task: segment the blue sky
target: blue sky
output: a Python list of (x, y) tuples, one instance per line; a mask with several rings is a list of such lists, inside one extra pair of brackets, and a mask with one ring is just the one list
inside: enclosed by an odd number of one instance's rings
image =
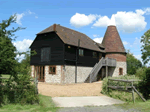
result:
[(26, 27), (26, 29), (15, 33), (18, 37), (13, 43), (19, 51), (26, 51), (32, 42), (35, 38), (37, 33), (54, 24), (55, 23), (76, 30), (85, 34), (97, 42), (101, 42), (107, 28), (107, 25), (112, 23), (111, 18), (113, 17), (121, 38), (123, 42), (126, 49), (130, 49), (131, 53), (133, 53), (135, 57), (141, 60), (141, 46), (140, 39), (143, 34), (150, 28), (150, 5), (149, 7), (150, 1), (148, 0), (124, 0), (126, 1), (118, 0), (103, 0), (105, 1), (97, 0), (54, 0), (56, 1), (50, 0), (0, 0), (0, 21), (7, 19), (11, 16), (9, 15), (17, 14), (17, 24), (11, 25), (17, 27), (17, 26)]

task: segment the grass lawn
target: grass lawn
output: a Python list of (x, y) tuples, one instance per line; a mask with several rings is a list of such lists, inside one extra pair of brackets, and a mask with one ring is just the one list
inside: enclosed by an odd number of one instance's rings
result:
[(40, 102), (40, 103), (38, 106), (37, 104), (33, 105), (25, 105), (21, 106), (20, 104), (13, 105), (15, 104), (3, 105), (4, 106), (0, 108), (0, 112), (10, 112), (8, 111), (13, 112), (56, 112), (57, 109), (59, 109), (59, 107), (55, 107), (55, 105), (52, 100), (50, 96), (44, 96), (39, 94)]
[(134, 103), (132, 102), (127, 103), (123, 104), (118, 104), (114, 106), (121, 106), (123, 108), (127, 109), (132, 108), (140, 110), (142, 112), (150, 112), (150, 100), (148, 100), (145, 102), (139, 101)]

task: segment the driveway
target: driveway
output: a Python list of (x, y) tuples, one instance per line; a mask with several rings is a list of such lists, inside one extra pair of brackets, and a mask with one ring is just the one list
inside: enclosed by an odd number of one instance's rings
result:
[(40, 82), (38, 83), (38, 87), (39, 93), (46, 96), (57, 97), (65, 97), (80, 96), (103, 96), (103, 94), (101, 94), (102, 86), (102, 81), (98, 81), (100, 82), (90, 83), (85, 83), (69, 84), (52, 84)]
[(92, 106), (102, 106), (107, 105), (120, 104), (124, 103), (123, 101), (115, 99), (105, 96), (88, 96), (86, 97), (52, 97), (53, 100), (57, 107), (77, 107)]
[(55, 103), (57, 107), (62, 107), (56, 112), (140, 112), (142, 111), (133, 108), (127, 109), (124, 108), (120, 106), (114, 105), (112, 104), (122, 104), (125, 102), (118, 100), (105, 96), (88, 96), (86, 97), (54, 97), (52, 98)]

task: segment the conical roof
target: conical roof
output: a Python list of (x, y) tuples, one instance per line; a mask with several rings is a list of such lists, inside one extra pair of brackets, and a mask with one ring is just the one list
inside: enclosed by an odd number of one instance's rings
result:
[(126, 53), (125, 50), (125, 49), (122, 42), (116, 27), (117, 26), (111, 25), (109, 26), (108, 26), (103, 39), (102, 44), (105, 48), (105, 52), (107, 53), (108, 52), (115, 52), (122, 53)]

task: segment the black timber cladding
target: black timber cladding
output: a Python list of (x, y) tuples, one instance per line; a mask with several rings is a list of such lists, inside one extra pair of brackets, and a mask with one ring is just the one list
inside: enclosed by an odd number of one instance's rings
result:
[[(32, 49), (30, 50), (35, 50), (37, 51), (37, 55), (31, 56), (31, 59), (30, 64), (33, 65), (62, 65), (64, 64), (63, 59), (64, 61), (64, 55), (63, 51), (64, 47), (64, 43), (61, 40), (56, 34), (57, 33), (52, 32), (51, 33), (41, 34), (42, 35), (37, 35), (36, 39), (35, 39), (30, 48)], [(43, 47), (50, 47), (51, 51), (50, 49), (50, 61), (45, 62), (41, 62), (41, 48), (45, 48)]]
[[(91, 50), (79, 47), (79, 49), (83, 49), (84, 51), (84, 56), (79, 56), (79, 50), (78, 53), (78, 64), (76, 65), (81, 66), (93, 67), (99, 60), (99, 54), (101, 53), (104, 58), (105, 54), (103, 53)], [(65, 61), (65, 65), (74, 65), (75, 67), (76, 55), (76, 51), (77, 47), (75, 46), (70, 45), (66, 44), (65, 45), (65, 56), (64, 56), (66, 60)], [(97, 58), (94, 58), (93, 56), (93, 52), (96, 52), (97, 54)], [(67, 47), (70, 46), (70, 48)]]
[[(77, 47), (76, 44), (76, 40), (78, 40), (76, 37), (80, 37), (81, 41), (80, 46), (81, 44), (80, 48), (84, 50), (84, 56), (79, 56), (78, 61), (78, 66), (86, 66), (93, 67), (99, 60), (99, 53), (102, 53), (103, 58), (105, 55), (105, 51), (103, 46), (102, 45), (95, 42), (91, 39), (85, 35), (79, 32), (57, 25), (57, 28), (55, 25), (56, 30), (53, 30), (53, 26), (49, 27), (51, 31), (52, 32), (39, 33), (34, 41), (30, 46), (31, 50), (35, 50), (34, 49), (37, 51), (37, 55), (31, 57), (30, 65), (75, 65), (76, 57), (76, 51)], [(50, 61), (45, 62), (41, 62), (41, 48), (45, 48), (46, 47), (50, 47), (50, 58), (49, 56)], [(93, 58), (93, 52), (97, 52), (97, 58)], [(69, 48), (68, 50), (68, 46), (71, 46), (70, 50)], [(93, 49), (89, 49), (90, 46)], [(73, 38), (75, 38), (77, 39), (75, 39), (72, 41)], [(88, 43), (85, 42), (87, 41)], [(57, 30), (59, 31), (56, 31)], [(86, 47), (88, 48), (85, 48)], [(94, 49), (96, 50), (93, 50)]]

